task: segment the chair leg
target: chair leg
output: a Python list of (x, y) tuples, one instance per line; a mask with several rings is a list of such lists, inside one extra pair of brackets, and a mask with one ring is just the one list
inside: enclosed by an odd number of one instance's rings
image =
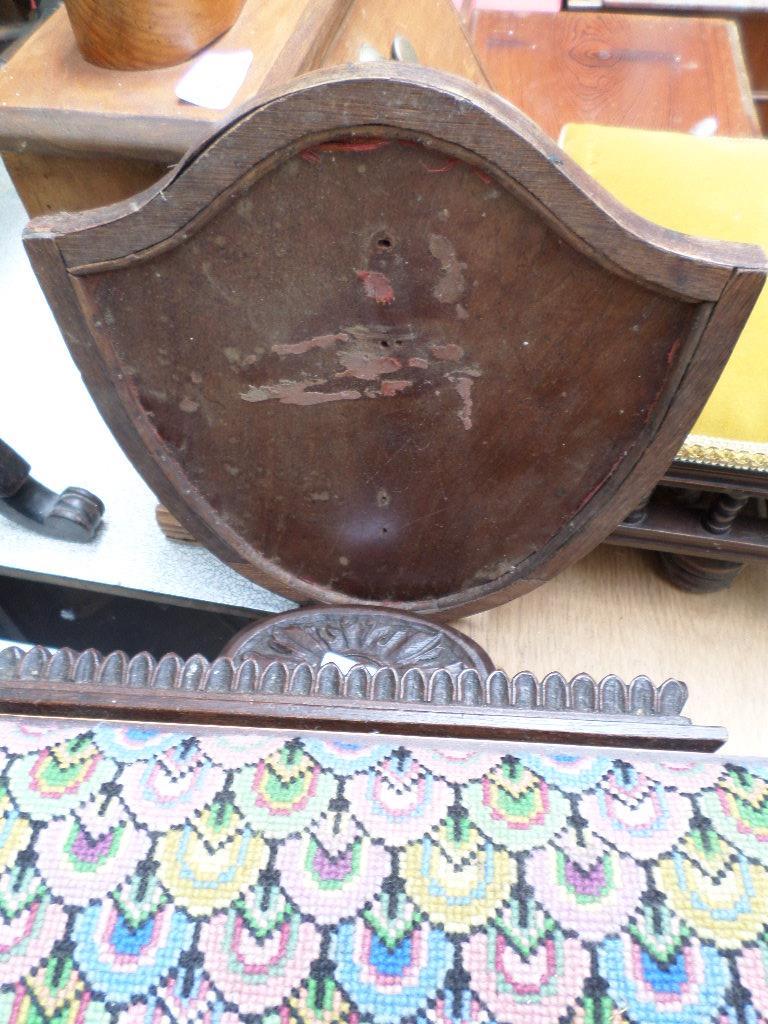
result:
[(697, 593), (710, 593), (726, 589), (732, 584), (744, 567), (744, 563), (727, 561), (695, 556), (675, 555), (659, 551), (659, 564), (662, 573), (673, 585), (685, 591)]

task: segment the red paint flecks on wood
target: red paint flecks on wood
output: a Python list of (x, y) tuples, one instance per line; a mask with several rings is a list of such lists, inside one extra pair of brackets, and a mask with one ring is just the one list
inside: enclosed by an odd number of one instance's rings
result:
[(422, 160), (422, 165), (427, 173), (435, 174), (438, 173), (443, 173), (448, 171), (455, 167), (458, 162), (458, 158), (452, 158), (440, 166), (431, 167), (427, 166)]
[(390, 145), (390, 140), (384, 139), (368, 138), (370, 139), (359, 139), (337, 140), (319, 144), (315, 149), (320, 152), (368, 152), (377, 150)]
[[(426, 172), (432, 174), (445, 173), (455, 167), (459, 162), (459, 158), (450, 158), (443, 165), (429, 167), (423, 160), (422, 165)], [(477, 168), (472, 168), (472, 172), (486, 184), (493, 184), (493, 178), (489, 175)]]
[(310, 406), (329, 402), (354, 400), (363, 397), (358, 391), (352, 390), (329, 392), (323, 392), (312, 389), (328, 385), (326, 380), (321, 380), (281, 382), (277, 384), (271, 384), (260, 386), (253, 385), (244, 393), (239, 396), (246, 402), (256, 403), (272, 400), (276, 400), (285, 405)]
[(441, 270), (440, 275), (433, 290), (433, 295), (438, 301), (452, 304), (457, 302), (465, 291), (466, 285), (463, 271), (466, 266), (459, 260), (454, 246), (450, 239), (443, 235), (431, 234), (429, 238), (429, 250), (431, 254), (439, 263)]
[(359, 380), (370, 381), (375, 380), (385, 374), (396, 372), (402, 368), (400, 360), (390, 356), (378, 356), (364, 351), (346, 350), (339, 353), (339, 360), (345, 369), (342, 373), (336, 373), (335, 377), (352, 377)]
[(459, 418), (466, 430), (472, 429), (472, 388), (473, 382), (471, 378), (460, 376), (450, 380), (463, 403), (458, 413)]
[(432, 343), (429, 347), (434, 356), (439, 360), (457, 362), (461, 360), (464, 354), (463, 348), (459, 345), (450, 343), (446, 344)]
[(381, 381), (380, 390), (380, 394), (384, 397), (391, 397), (398, 393), (403, 391), (411, 386), (413, 382), (408, 380), (396, 379), (387, 379)]
[(429, 369), (429, 363), (427, 359), (419, 357), (413, 357), (408, 359), (407, 364), (410, 367), (418, 369)]
[(272, 346), (272, 351), (279, 355), (303, 354), (315, 348), (325, 349), (333, 346), (337, 343), (343, 341), (348, 340), (348, 335), (341, 333), (333, 334), (321, 335), (309, 338), (299, 342), (291, 343), (279, 343)]
[(363, 153), (375, 151), (390, 144), (390, 140), (382, 139), (349, 139), (325, 142), (303, 150), (299, 155), (306, 161), (312, 163), (318, 163), (320, 159), (319, 154), (324, 153)]
[(392, 286), (386, 275), (378, 271), (358, 270), (356, 273), (357, 278), (362, 282), (366, 295), (370, 298), (374, 299), (378, 304), (389, 305), (395, 300), (395, 294)]
[(669, 349), (666, 356), (666, 362), (668, 366), (671, 366), (677, 354), (681, 344), (681, 338), (677, 338), (673, 343)]
[(609, 470), (601, 480), (586, 494), (577, 507), (576, 512), (578, 512), (587, 505), (590, 501), (605, 484), (619, 467), (628, 453), (624, 450), (613, 462)]

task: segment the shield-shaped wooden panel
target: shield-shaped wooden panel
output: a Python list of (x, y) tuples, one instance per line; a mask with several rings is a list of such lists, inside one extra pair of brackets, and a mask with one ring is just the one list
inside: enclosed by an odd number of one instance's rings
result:
[(192, 153), (157, 187), (115, 207), (32, 222), (25, 237), (28, 251), (75, 359), (111, 428), (160, 498), (192, 533), (230, 564), (267, 586), (301, 600), (384, 604), (444, 617), (478, 610), (530, 590), (594, 546), (646, 494), (666, 467), (719, 375), (764, 280), (763, 256), (757, 249), (695, 240), (654, 227), (616, 204), (516, 110), (487, 92), (433, 71), (382, 65), (315, 73), (239, 115)]

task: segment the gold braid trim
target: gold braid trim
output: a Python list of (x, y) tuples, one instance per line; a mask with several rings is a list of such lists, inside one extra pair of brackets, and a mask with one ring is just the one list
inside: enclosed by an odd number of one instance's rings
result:
[(677, 461), (706, 464), (728, 468), (749, 470), (768, 473), (768, 444), (749, 442), (692, 434), (688, 436), (684, 444), (676, 457)]

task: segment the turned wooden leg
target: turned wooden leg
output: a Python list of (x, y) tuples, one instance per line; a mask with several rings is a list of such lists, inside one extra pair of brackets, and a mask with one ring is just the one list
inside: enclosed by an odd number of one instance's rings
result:
[(708, 593), (726, 589), (731, 585), (744, 567), (744, 563), (718, 560), (704, 557), (676, 555), (660, 552), (659, 559), (661, 570), (668, 580), (677, 587), (689, 592)]
[(750, 498), (746, 495), (740, 495), (722, 494), (717, 497), (705, 514), (702, 521), (705, 528), (712, 533), (721, 535), (729, 532), (738, 514), (747, 503)]
[[(659, 553), (662, 572), (676, 586), (687, 591), (703, 593), (714, 592), (728, 588), (743, 569), (745, 563), (719, 560), (704, 557)], [(702, 526), (715, 536), (722, 536), (729, 532), (739, 513), (748, 502), (749, 497), (745, 495), (725, 494), (716, 495), (702, 516)]]

